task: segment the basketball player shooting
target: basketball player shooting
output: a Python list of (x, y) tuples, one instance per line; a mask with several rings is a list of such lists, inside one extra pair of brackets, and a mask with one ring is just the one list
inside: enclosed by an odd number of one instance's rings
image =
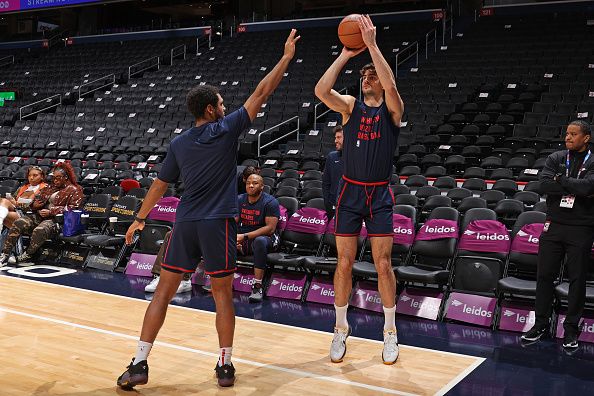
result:
[[(384, 345), (382, 355), (384, 364), (394, 364), (398, 358), (399, 350), (395, 322), (395, 303), (396, 281), (391, 262), (391, 254), (393, 239), (392, 217), (394, 200), (389, 185), (392, 169), (394, 152), (397, 146), (400, 122), (403, 112), (403, 102), (396, 87), (394, 74), (376, 44), (376, 28), (368, 15), (362, 15), (357, 18), (364, 46), (358, 49), (345, 48), (317, 83), (315, 90), (316, 96), (332, 110), (341, 113), (344, 127), (343, 166), (343, 176), (338, 187), (335, 220), (338, 261), (334, 279), (336, 322), (330, 352), (331, 361), (337, 363), (342, 361), (346, 353), (346, 341), (351, 331), (347, 319), (348, 302), (352, 286), (352, 269), (357, 249), (357, 240), (364, 220), (371, 240), (372, 255), (378, 276), (378, 285), (385, 317), (384, 332)], [(339, 74), (350, 59), (361, 53), (367, 48), (373, 61), (361, 69), (363, 102), (350, 95), (341, 95), (333, 88)]]

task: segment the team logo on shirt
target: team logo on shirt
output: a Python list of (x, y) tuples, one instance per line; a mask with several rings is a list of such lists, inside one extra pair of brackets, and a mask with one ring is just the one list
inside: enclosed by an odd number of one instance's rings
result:
[(258, 209), (249, 209), (242, 207), (241, 209), (240, 218), (240, 222), (242, 226), (249, 226), (260, 225), (260, 220), (259, 218), (262, 212)]
[(373, 140), (381, 138), (381, 134), (379, 128), (380, 115), (379, 114), (372, 117), (368, 117), (362, 116), (360, 120), (360, 124), (359, 129), (357, 136), (357, 140)]

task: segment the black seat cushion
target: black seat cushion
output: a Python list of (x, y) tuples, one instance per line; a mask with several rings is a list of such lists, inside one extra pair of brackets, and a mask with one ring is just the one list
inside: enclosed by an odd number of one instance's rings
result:
[(335, 271), (337, 264), (337, 258), (333, 257), (308, 256), (304, 256), (301, 264), (303, 267), (312, 270), (316, 271), (314, 270), (333, 272)]
[(526, 280), (514, 277), (507, 277), (499, 280), (498, 283), (498, 289), (500, 292), (515, 293), (525, 295), (536, 295), (536, 281), (530, 280)]
[(273, 266), (290, 267), (300, 267), (303, 256), (297, 254), (281, 253), (271, 253), (267, 255), (268, 263)]
[(377, 276), (377, 272), (374, 264), (370, 262), (364, 261), (356, 261), (353, 265), (353, 273), (357, 274), (358, 275), (369, 277), (373, 276)]
[[(566, 300), (568, 296), (569, 290), (569, 283), (565, 282), (563, 282), (555, 288), (555, 291), (559, 299), (560, 298)], [(589, 303), (594, 303), (594, 287), (588, 287), (590, 286), (586, 287), (586, 301)]]
[(67, 237), (62, 234), (60, 234), (58, 238), (62, 241), (68, 243), (74, 244), (78, 244), (82, 242), (85, 238), (88, 235), (82, 234), (78, 235), (70, 236)]
[(449, 270), (426, 270), (419, 268), (415, 266), (401, 266), (396, 268), (396, 271), (398, 279), (404, 281), (415, 281), (425, 283), (442, 285), (447, 284), (449, 277)]
[(236, 260), (238, 264), (253, 266), (254, 261), (254, 257), (253, 255), (241, 256), (243, 255), (238, 255)]
[(121, 236), (99, 235), (93, 235), (85, 237), (85, 244), (92, 246), (101, 247), (106, 247), (123, 245), (125, 241), (125, 237)]

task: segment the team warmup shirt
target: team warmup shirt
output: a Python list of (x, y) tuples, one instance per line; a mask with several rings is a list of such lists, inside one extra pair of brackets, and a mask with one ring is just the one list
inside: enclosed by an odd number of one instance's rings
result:
[(400, 128), (393, 123), (385, 101), (378, 107), (371, 107), (356, 99), (349, 121), (343, 126), (344, 132), (343, 159), (343, 175), (349, 179), (361, 182), (374, 182), (389, 181), (392, 173), (393, 157), (397, 144)]
[(258, 201), (254, 203), (249, 203), (248, 197), (247, 193), (239, 195), (237, 199), (237, 205), (239, 209), (239, 213), (238, 234), (244, 234), (258, 229), (266, 225), (265, 218), (268, 217), (273, 217), (280, 218), (280, 210), (278, 201), (272, 196), (262, 191), (262, 194)]
[(237, 171), (236, 156), (238, 144), (238, 138), (241, 132), (250, 126), (251, 121), (245, 108), (241, 107), (218, 121), (191, 128), (171, 141), (168, 152), (158, 177), (162, 181), (172, 183), (177, 181), (181, 177), (185, 187), (184, 192), (177, 210), (176, 223), (191, 221), (237, 217)]

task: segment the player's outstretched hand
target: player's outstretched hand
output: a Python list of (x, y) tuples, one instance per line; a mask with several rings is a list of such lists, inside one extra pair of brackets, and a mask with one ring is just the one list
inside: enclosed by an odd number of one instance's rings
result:
[(367, 47), (371, 47), (376, 45), (376, 28), (373, 24), (369, 15), (365, 14), (360, 16), (358, 21), (360, 30), (362, 35), (362, 39)]
[(131, 245), (133, 241), (134, 235), (136, 231), (141, 231), (145, 228), (145, 223), (143, 222), (134, 221), (130, 226), (127, 231), (126, 234), (126, 243), (127, 245)]
[(292, 29), (285, 43), (284, 48), (284, 56), (289, 57), (287, 58), (291, 59), (295, 56), (296, 43), (300, 38), (300, 36), (296, 36), (297, 31), (295, 30), (297, 29)]

